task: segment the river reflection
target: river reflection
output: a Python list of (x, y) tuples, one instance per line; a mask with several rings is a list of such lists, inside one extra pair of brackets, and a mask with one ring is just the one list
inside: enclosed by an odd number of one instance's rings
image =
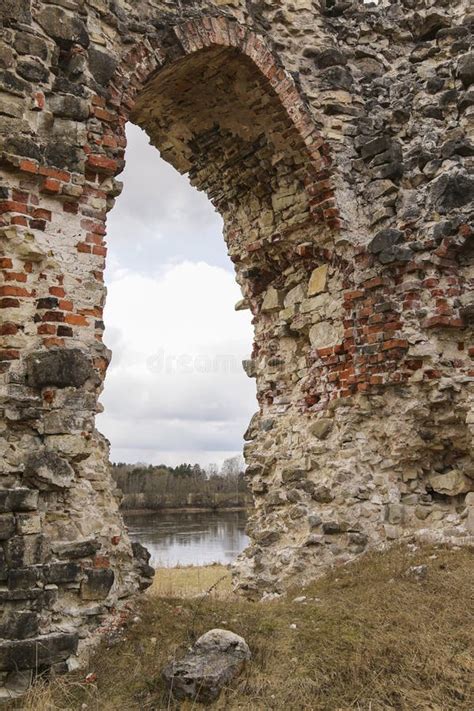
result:
[(247, 514), (243, 511), (236, 512), (222, 511), (218, 513), (210, 512), (189, 513), (181, 512), (159, 512), (147, 514), (124, 514), (125, 522), (128, 528), (131, 539), (141, 542), (151, 553), (150, 563), (155, 567), (173, 567), (179, 565), (207, 565), (215, 562), (225, 564), (231, 563), (249, 542), (245, 532)]

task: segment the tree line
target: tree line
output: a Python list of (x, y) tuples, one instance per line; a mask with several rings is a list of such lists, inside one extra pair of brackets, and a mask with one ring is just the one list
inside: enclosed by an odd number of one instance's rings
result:
[(251, 505), (251, 498), (244, 475), (244, 461), (240, 455), (225, 460), (220, 468), (215, 463), (203, 468), (198, 464), (184, 463), (174, 467), (162, 464), (158, 465), (116, 463), (112, 464), (112, 472), (116, 485), (123, 495), (121, 505), (123, 509), (206, 508), (247, 507)]

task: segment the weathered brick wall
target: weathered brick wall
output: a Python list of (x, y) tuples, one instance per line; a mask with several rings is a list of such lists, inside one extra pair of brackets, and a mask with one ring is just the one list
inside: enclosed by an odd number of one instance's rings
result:
[(165, 158), (208, 194), (225, 219), (225, 238), (244, 297), (237, 307), (252, 309), (256, 341), (245, 371), (256, 379), (259, 408), (245, 435), (245, 453), (257, 510), (250, 523), (251, 545), (236, 564), (236, 585), (251, 596), (281, 590), (290, 581), (306, 581), (328, 565), (346, 562), (370, 546), (416, 534), (461, 542), (474, 532), (474, 465), (472, 460), (474, 276), (472, 144), (474, 60), (471, 47), (473, 18), (466, 1), (403, 0), (397, 4), (302, 0), (159, 2), (152, 0), (3, 0), (1, 5), (0, 186), (0, 389), (1, 394), (0, 535), (0, 679), (9, 694), (28, 683), (34, 670), (65, 669), (106, 615), (147, 581), (147, 561), (123, 531), (108, 465), (108, 446), (93, 423), (110, 354), (102, 343), (106, 217), (121, 189), (115, 177), (123, 167), (127, 120), (142, 126)]

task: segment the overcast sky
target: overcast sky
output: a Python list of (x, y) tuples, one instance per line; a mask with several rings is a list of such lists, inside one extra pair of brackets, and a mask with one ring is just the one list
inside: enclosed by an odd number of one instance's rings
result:
[(178, 464), (184, 461), (209, 464), (241, 452), (243, 433), (253, 412), (257, 409), (254, 382), (245, 375), (240, 363), (251, 351), (252, 331), (249, 312), (234, 312), (234, 306), (241, 296), (222, 236), (222, 221), (205, 196), (190, 186), (187, 180), (161, 159), (157, 150), (149, 146), (146, 134), (131, 124), (128, 128), (127, 164), (123, 175), (124, 189), (108, 219), (108, 258), (106, 276), (108, 294), (105, 315), (105, 341), (114, 353), (101, 399), (106, 411), (97, 417), (97, 426), (110, 439), (112, 461)]

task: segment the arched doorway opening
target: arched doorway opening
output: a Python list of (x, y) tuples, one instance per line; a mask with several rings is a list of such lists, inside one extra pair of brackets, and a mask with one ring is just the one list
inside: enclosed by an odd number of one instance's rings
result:
[[(90, 179), (104, 182), (104, 175), (118, 173), (123, 165), (126, 123), (130, 121), (145, 131), (164, 159), (180, 172), (188, 175), (192, 184), (207, 195), (223, 219), (225, 242), (243, 295), (239, 308), (251, 310), (255, 336), (251, 357), (244, 364), (247, 374), (256, 380), (259, 409), (246, 432), (245, 457), (257, 511), (250, 524), (251, 537), (273, 543), (286, 536), (290, 545), (296, 543), (277, 509), (285, 499), (279, 492), (285, 465), (290, 459), (294, 467), (305, 454), (287, 439), (293, 437), (291, 421), (293, 414), (316, 403), (305, 381), (311, 345), (309, 318), (298, 318), (298, 302), (307, 296), (307, 290), (326, 291), (330, 236), (339, 224), (330, 177), (327, 151), (290, 75), (278, 66), (272, 54), (257, 36), (243, 31), (239, 25), (220, 18), (208, 18), (164, 31), (156, 48), (147, 43), (134, 47), (112, 77), (107, 98), (98, 113), (102, 119), (101, 153), (89, 156)], [(250, 584), (258, 545), (246, 557), (251, 569), (246, 570), (244, 588)], [(341, 334), (333, 328), (329, 337), (335, 342)], [(266, 495), (272, 488), (275, 492), (269, 506)], [(316, 284), (308, 284), (316, 273)], [(336, 291), (341, 290), (336, 274)], [(117, 185), (111, 184), (112, 198)]]

